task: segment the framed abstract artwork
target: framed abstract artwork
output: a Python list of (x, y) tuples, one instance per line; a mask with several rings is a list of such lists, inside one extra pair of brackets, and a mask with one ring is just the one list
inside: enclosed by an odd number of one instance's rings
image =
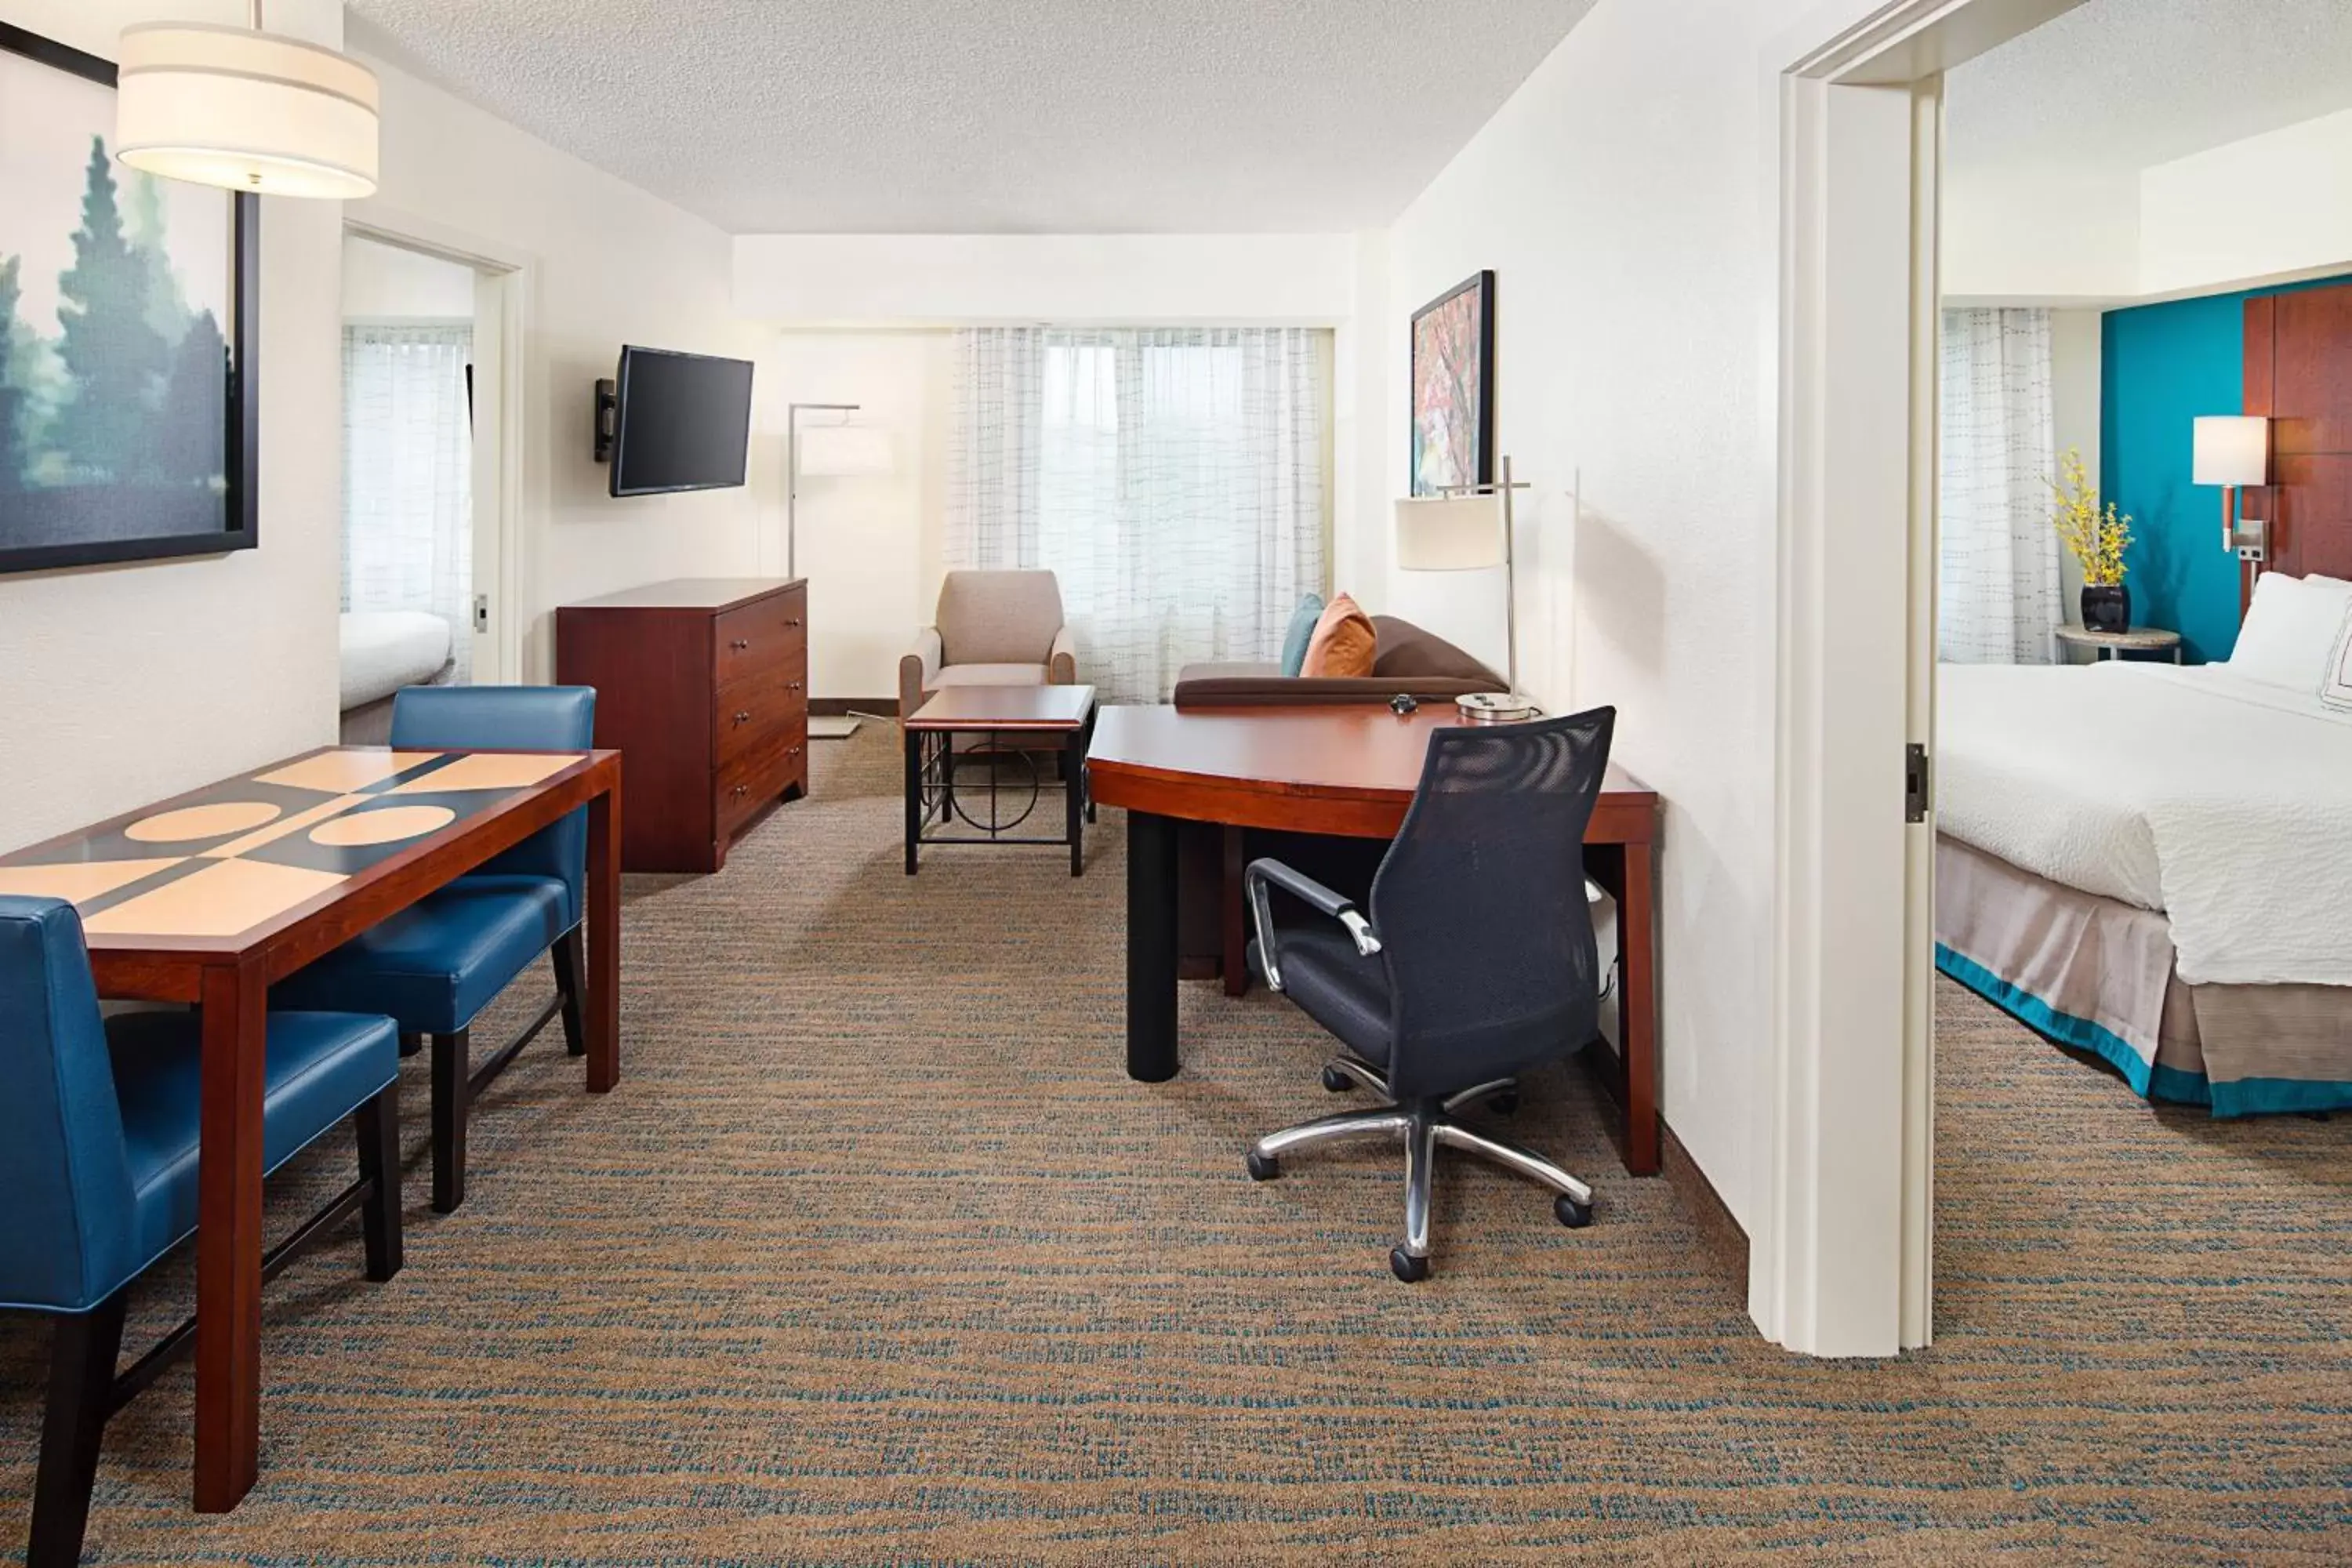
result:
[(1494, 482), (1494, 272), (1485, 269), (1415, 311), (1411, 325), (1412, 447), (1412, 495), (1426, 497), (1449, 488)]
[(258, 198), (156, 178), (117, 165), (112, 156), (116, 70), (110, 62), (0, 23), (0, 573), (226, 552), (257, 545)]

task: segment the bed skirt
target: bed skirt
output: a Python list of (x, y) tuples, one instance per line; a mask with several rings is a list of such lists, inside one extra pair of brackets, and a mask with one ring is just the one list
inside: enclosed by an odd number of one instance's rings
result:
[(2149, 1099), (2210, 1106), (2216, 1117), (2352, 1108), (2352, 988), (2315, 985), (2186, 985), (2178, 979), (2168, 924), (2164, 916), (2048, 880), (1953, 838), (1937, 837), (1936, 928), (1937, 968), (2051, 1040), (2096, 1055), (2117, 1069), (2135, 1090)]

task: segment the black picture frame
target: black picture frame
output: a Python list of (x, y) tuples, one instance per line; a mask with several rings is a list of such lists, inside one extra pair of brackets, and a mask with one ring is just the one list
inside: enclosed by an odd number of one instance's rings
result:
[(1408, 447), (1409, 493), (1418, 496), (1436, 493), (1433, 486), (1424, 486), (1420, 444), (1423, 423), (1423, 321), (1452, 306), (1475, 291), (1477, 314), (1475, 352), (1478, 380), (1474, 437), (1475, 447), (1473, 484), (1492, 485), (1496, 479), (1495, 314), (1496, 273), (1484, 268), (1412, 311), (1409, 331), (1410, 362)]
[[(0, 574), (80, 566), (220, 554), (258, 547), (259, 318), (260, 301), (260, 202), (255, 195), (223, 191), (220, 199), (234, 204), (230, 293), (232, 319), (223, 334), (228, 352), (223, 457), (226, 482), (223, 528), (214, 532), (131, 537), (41, 545), (0, 546)], [(118, 67), (112, 62), (6, 23), (0, 23), (0, 53), (14, 55), (112, 89), (118, 89)]]

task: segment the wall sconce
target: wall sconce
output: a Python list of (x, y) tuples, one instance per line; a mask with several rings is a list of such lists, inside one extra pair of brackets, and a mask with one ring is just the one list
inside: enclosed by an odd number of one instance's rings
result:
[(2263, 416), (2196, 416), (2194, 419), (2193, 483), (2222, 487), (2223, 547), (2244, 561), (2260, 563), (2266, 558), (2267, 520), (2239, 518), (2239, 488), (2267, 486), (2269, 470), (2270, 421)]

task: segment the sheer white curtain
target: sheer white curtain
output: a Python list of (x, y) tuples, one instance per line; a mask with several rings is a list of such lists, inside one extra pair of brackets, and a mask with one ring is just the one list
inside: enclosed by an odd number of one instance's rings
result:
[(2057, 469), (2053, 415), (2051, 323), (2047, 310), (1971, 309), (1943, 311), (1941, 331), (1941, 447), (1937, 657), (1954, 663), (2051, 663), (2056, 657), (2055, 630), (2063, 621), (2058, 542), (2052, 522), (2051, 480)]
[(344, 331), (344, 533), (342, 606), (347, 611), (426, 610), (449, 621), (457, 683), (468, 678), (471, 637), (471, 432), (466, 370), (472, 353), (470, 324), (348, 324)]
[(1327, 334), (1310, 329), (1023, 329), (969, 330), (956, 335), (946, 553), (952, 567), (1045, 567), (1056, 572), (1084, 679), (1112, 700), (1164, 701), (1182, 665), (1202, 660), (1273, 660), (1300, 595), (1325, 587), (1328, 505), (1325, 472), (1329, 409)]

